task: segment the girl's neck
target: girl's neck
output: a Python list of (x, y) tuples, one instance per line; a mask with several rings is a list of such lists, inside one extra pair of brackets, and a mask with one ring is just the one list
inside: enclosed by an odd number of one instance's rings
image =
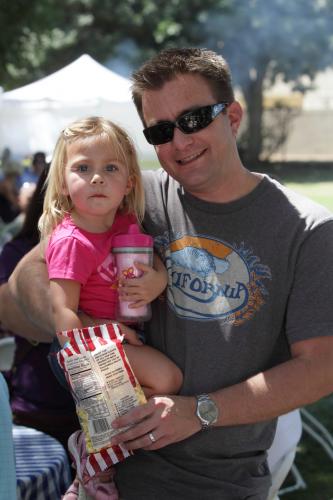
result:
[(73, 209), (70, 214), (72, 220), (76, 226), (88, 232), (95, 233), (103, 233), (108, 231), (112, 226), (115, 218), (115, 214), (109, 214), (106, 216), (101, 217), (99, 216), (93, 216), (86, 214), (81, 214), (77, 212)]

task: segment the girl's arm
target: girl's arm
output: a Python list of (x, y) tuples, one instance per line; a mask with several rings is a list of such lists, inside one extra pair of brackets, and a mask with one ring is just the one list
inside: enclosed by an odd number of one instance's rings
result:
[[(67, 330), (71, 330), (74, 328), (82, 328), (82, 323), (77, 313), (80, 293), (80, 283), (76, 281), (61, 279), (50, 279), (50, 290), (51, 304), (55, 327), (57, 334), (62, 331)], [(67, 339), (58, 335), (58, 338), (61, 345), (63, 345)]]
[(153, 267), (135, 261), (135, 267), (144, 273), (140, 278), (124, 279), (120, 280), (119, 285), (119, 296), (120, 300), (125, 300), (132, 303), (128, 305), (131, 308), (137, 308), (151, 302), (161, 294), (167, 286), (168, 280), (168, 273), (161, 259), (154, 253)]

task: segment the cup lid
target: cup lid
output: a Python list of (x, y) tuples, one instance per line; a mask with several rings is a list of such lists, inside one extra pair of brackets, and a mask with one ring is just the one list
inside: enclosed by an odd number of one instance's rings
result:
[(140, 227), (136, 224), (130, 224), (127, 234), (119, 234), (114, 236), (113, 241), (113, 247), (153, 247), (153, 238), (149, 235), (140, 232)]

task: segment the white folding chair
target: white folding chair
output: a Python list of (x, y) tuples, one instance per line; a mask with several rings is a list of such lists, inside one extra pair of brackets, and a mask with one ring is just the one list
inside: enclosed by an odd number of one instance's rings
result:
[(295, 410), (278, 418), (276, 433), (271, 447), (268, 451), (268, 463), (272, 477), (272, 483), (267, 500), (277, 500), (278, 498), (279, 491), (293, 464), (296, 452), (297, 446), (300, 440), (302, 433), (302, 423), (299, 410)]

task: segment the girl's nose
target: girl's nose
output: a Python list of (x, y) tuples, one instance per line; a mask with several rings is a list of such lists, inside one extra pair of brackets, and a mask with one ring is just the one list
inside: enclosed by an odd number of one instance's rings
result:
[(104, 180), (102, 176), (98, 174), (94, 174), (91, 180), (91, 183), (94, 184), (103, 184), (104, 182)]

